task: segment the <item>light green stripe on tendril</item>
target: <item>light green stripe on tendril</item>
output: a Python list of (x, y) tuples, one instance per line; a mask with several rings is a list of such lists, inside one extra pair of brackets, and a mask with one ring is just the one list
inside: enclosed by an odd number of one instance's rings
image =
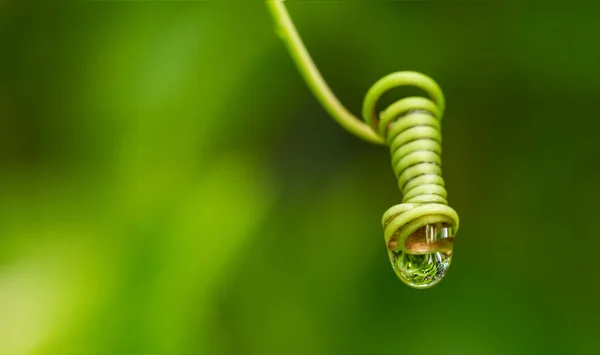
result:
[(326, 83), (313, 61), (302, 41), (285, 7), (283, 1), (267, 1), (267, 6), (271, 11), (277, 27), (277, 32), (285, 43), (302, 76), (315, 96), (333, 118), (344, 128), (353, 134), (369, 142), (379, 144), (384, 144), (384, 140), (375, 133), (370, 127), (355, 116), (344, 107)]

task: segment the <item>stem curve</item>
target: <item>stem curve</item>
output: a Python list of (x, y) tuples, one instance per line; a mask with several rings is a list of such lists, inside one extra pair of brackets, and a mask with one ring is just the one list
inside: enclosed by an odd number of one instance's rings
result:
[(267, 5), (275, 21), (276, 27), (276, 31), (285, 43), (302, 76), (315, 96), (329, 114), (345, 129), (351, 133), (366, 141), (377, 144), (385, 144), (383, 139), (365, 123), (354, 115), (342, 104), (329, 87), (319, 71), (303, 43), (288, 13), (283, 1), (266, 1)]

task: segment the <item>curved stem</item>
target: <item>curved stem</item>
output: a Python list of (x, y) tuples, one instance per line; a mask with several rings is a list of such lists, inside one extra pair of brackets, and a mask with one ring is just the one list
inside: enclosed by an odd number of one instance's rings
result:
[(304, 78), (313, 93), (326, 110), (343, 128), (357, 136), (371, 143), (384, 144), (384, 142), (370, 127), (347, 110), (341, 103), (329, 87), (316, 67), (301, 39), (284, 5), (283, 0), (279, 1), (272, 1), (267, 1), (267, 5), (271, 12), (277, 26), (277, 32), (286, 45), (301, 74)]

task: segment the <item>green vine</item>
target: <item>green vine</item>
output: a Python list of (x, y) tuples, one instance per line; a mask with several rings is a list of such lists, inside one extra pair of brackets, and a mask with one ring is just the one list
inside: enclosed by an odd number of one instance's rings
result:
[(384, 141), (364, 123), (357, 118), (343, 106), (324, 80), (307, 50), (302, 41), (287, 11), (283, 1), (267, 1), (267, 5), (272, 14), (276, 24), (276, 31), (283, 40), (287, 47), (300, 72), (315, 96), (320, 102), (331, 116), (344, 128), (355, 135), (369, 142), (380, 144), (384, 144)]
[[(391, 151), (393, 168), (403, 195), (403, 203), (390, 208), (383, 216), (384, 235), (390, 260), (396, 273), (402, 281), (415, 288), (424, 288), (432, 286), (441, 280), (450, 265), (455, 234), (459, 225), (458, 215), (447, 203), (447, 194), (441, 172), (441, 120), (445, 106), (444, 96), (437, 83), (424, 74), (408, 71), (393, 73), (382, 78), (370, 88), (363, 103), (363, 122), (349, 112), (339, 101), (321, 75), (305, 47), (282, 1), (268, 1), (267, 5), (271, 11), (276, 24), (277, 32), (284, 41), (292, 57), (311, 90), (329, 114), (344, 128), (355, 135), (369, 142), (388, 145)], [(429, 97), (410, 97), (399, 100), (378, 113), (376, 104), (387, 91), (400, 86), (412, 86), (424, 90)]]

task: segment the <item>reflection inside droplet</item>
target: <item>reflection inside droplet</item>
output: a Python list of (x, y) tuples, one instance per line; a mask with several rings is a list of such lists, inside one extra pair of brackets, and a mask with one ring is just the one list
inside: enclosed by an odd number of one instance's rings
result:
[(443, 223), (437, 223), (428, 225), (421, 228), (408, 237), (405, 243), (405, 247), (406, 251), (398, 250), (389, 250), (389, 256), (396, 273), (403, 282), (414, 288), (425, 288), (433, 286), (441, 280), (446, 273), (451, 261), (454, 232), (453, 228)]

